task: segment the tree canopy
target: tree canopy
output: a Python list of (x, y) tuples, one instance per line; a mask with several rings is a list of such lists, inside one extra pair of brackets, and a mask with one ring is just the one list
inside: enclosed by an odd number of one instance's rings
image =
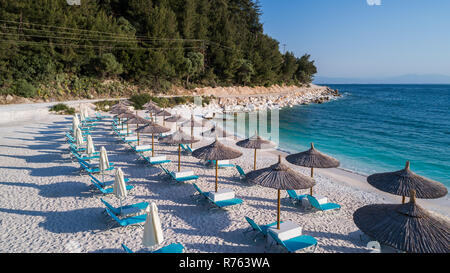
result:
[[(171, 85), (261, 85), (310, 83), (317, 70), (308, 53), (298, 58), (292, 52), (280, 53), (279, 42), (265, 34), (260, 19), (261, 9), (258, 1), (248, 0), (82, 0), (80, 6), (68, 4), (59, 0), (37, 1), (18, 1), (0, 0), (0, 94), (12, 93), (24, 86), (30, 90), (42, 83), (55, 82), (64, 87), (64, 78), (73, 87), (75, 81), (88, 82), (92, 79), (118, 79), (135, 84), (144, 84), (156, 88)], [(29, 91), (26, 96), (34, 93)]]

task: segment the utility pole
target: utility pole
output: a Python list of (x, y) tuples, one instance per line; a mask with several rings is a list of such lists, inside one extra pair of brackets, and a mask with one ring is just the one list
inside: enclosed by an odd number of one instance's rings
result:
[(286, 50), (286, 44), (283, 44), (283, 54), (285, 54)]

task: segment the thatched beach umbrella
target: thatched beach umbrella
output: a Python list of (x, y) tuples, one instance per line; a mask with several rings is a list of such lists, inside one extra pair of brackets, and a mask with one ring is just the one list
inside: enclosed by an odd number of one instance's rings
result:
[[(119, 118), (123, 118), (130, 119), (134, 118), (136, 116), (130, 111), (126, 111), (128, 112), (124, 112), (115, 116), (115, 117)], [(129, 131), (128, 122), (127, 125), (127, 134)], [(123, 122), (122, 125), (123, 127)]]
[(272, 148), (276, 146), (273, 142), (266, 140), (262, 139), (256, 132), (254, 136), (251, 137), (244, 140), (239, 141), (235, 144), (238, 146), (249, 149), (254, 149), (254, 170), (256, 170), (256, 166), (257, 150), (260, 149), (268, 149)]
[(418, 175), (410, 170), (410, 163), (408, 160), (404, 169), (398, 171), (373, 174), (367, 177), (368, 183), (379, 190), (396, 195), (402, 196), (402, 203), (405, 203), (405, 198), (410, 192), (410, 190), (415, 190), (417, 198), (431, 199), (438, 198), (445, 196), (448, 192), (447, 188), (443, 184)]
[(186, 134), (179, 128), (177, 131), (172, 134), (168, 136), (166, 136), (160, 139), (160, 142), (163, 143), (175, 145), (176, 143), (178, 146), (178, 172), (180, 172), (181, 168), (180, 157), (181, 159), (181, 144), (189, 144), (194, 143), (200, 141), (197, 139), (195, 139), (190, 136)]
[[(311, 143), (311, 148), (308, 150), (300, 153), (288, 155), (285, 159), (292, 164), (305, 167), (311, 167), (311, 176), (313, 179), (314, 172), (314, 168), (334, 168), (339, 166), (340, 162), (336, 159), (330, 156), (324, 154), (315, 149), (313, 143)], [(311, 187), (310, 191), (310, 195), (313, 196), (313, 190)]]
[(170, 117), (172, 114), (169, 112), (163, 109), (164, 110), (158, 111), (160, 112), (155, 113), (155, 117), (163, 117), (163, 126), (165, 126), (165, 121), (166, 117)]
[[(109, 111), (111, 112), (109, 113), (118, 115), (128, 112), (132, 112), (128, 109), (129, 108), (124, 106), (120, 106), (115, 108), (114, 108)], [(120, 121), (120, 117), (115, 116), (119, 119), (119, 123)], [(123, 128), (123, 122), (122, 124), (122, 130)]]
[(311, 188), (315, 185), (315, 181), (313, 179), (296, 172), (291, 169), (281, 162), (281, 155), (279, 155), (279, 159), (277, 163), (269, 167), (249, 172), (247, 175), (248, 179), (246, 180), (251, 183), (266, 187), (277, 189), (278, 193), (277, 214), (277, 229), (281, 228), (280, 227), (280, 206), (281, 190), (295, 190)]
[[(158, 123), (150, 122), (147, 119), (148, 123), (148, 124), (137, 129), (136, 130), (139, 136), (139, 133), (150, 134), (152, 134), (152, 158), (154, 155), (154, 134), (159, 134), (164, 133), (170, 131), (170, 129), (157, 124)], [(139, 137), (138, 140), (139, 141)], [(138, 143), (139, 146), (139, 142)]]
[(403, 204), (377, 204), (364, 206), (356, 210), (353, 215), (354, 222), (360, 230), (380, 243), (406, 252), (415, 253), (450, 253), (450, 223), (432, 215), (417, 204), (415, 198), (416, 190), (411, 190), (409, 203)]
[(127, 108), (129, 107), (123, 106), (119, 106), (117, 107), (112, 107), (110, 111), (109, 112), (113, 114), (120, 114), (124, 112), (131, 111)]
[(153, 119), (153, 114), (161, 111), (162, 110), (157, 104), (152, 101), (150, 101), (144, 105), (144, 109), (146, 109), (150, 114), (150, 118)]
[(218, 190), (218, 160), (228, 160), (237, 158), (243, 155), (241, 152), (232, 148), (226, 146), (218, 141), (217, 137), (216, 140), (212, 144), (196, 149), (191, 155), (199, 159), (208, 160), (215, 160), (215, 192), (219, 191)]
[(145, 124), (149, 124), (152, 122), (148, 120), (137, 115), (134, 115), (136, 116), (126, 121), (128, 127), (128, 124), (136, 124), (137, 140), (137, 145), (139, 145), (139, 140), (140, 142), (139, 136), (139, 132), (137, 130), (140, 124), (144, 125)]

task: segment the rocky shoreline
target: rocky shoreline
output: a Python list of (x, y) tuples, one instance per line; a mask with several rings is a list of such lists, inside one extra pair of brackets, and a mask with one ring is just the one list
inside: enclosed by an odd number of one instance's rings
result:
[[(326, 86), (320, 86), (311, 84), (307, 87), (290, 86), (282, 87), (276, 86), (268, 88), (264, 87), (258, 87), (254, 88), (244, 87), (213, 88), (197, 90), (193, 95), (206, 96), (214, 96), (209, 105), (202, 107), (206, 112), (221, 113), (229, 113), (248, 112), (275, 109), (280, 109), (286, 107), (292, 107), (296, 105), (305, 105), (313, 103), (321, 104), (338, 98), (342, 96), (338, 90), (334, 90)], [(185, 106), (180, 107), (192, 109), (196, 105)]]
[(286, 107), (292, 107), (296, 105), (305, 105), (313, 103), (321, 104), (338, 98), (342, 95), (337, 90), (333, 90), (329, 88), (312, 91), (299, 90), (292, 92), (274, 94), (270, 94), (251, 96), (228, 98), (220, 98), (218, 104), (222, 107), (224, 112), (247, 112), (270, 109), (280, 109)]

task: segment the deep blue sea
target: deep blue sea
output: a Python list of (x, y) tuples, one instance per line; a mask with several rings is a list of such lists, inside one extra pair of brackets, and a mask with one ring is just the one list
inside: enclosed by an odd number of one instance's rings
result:
[(411, 169), (416, 173), (440, 182), (450, 188), (450, 85), (337, 85), (329, 84), (331, 88), (339, 90), (343, 97), (333, 101), (322, 104), (301, 105), (290, 108), (283, 108), (279, 113), (279, 148), (291, 152), (297, 152), (306, 150), (310, 147), (310, 142), (314, 142), (316, 149), (337, 158), (341, 163), (341, 167), (358, 173), (367, 174), (400, 170), (404, 167), (407, 160), (411, 161)]

